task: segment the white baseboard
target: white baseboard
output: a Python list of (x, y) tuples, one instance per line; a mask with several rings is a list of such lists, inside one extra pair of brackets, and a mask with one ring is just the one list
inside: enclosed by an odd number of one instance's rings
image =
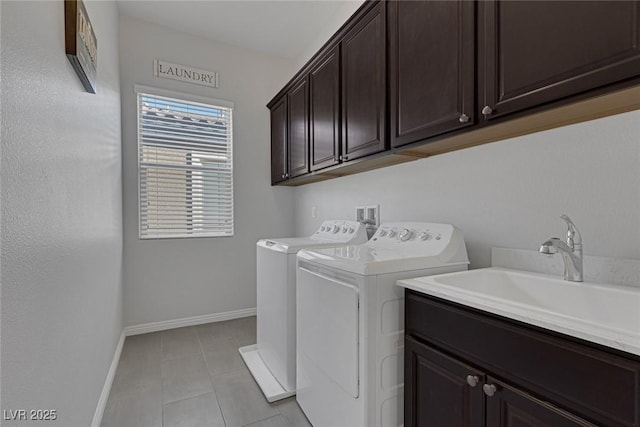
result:
[(100, 396), (98, 402), (91, 425), (91, 427), (100, 427), (105, 409), (111, 389), (120, 358), (125, 338), (125, 332), (123, 331), (120, 336), (106, 379)]
[(124, 328), (124, 335), (129, 336), (153, 332), (177, 328), (202, 324), (229, 320), (257, 315), (256, 314), (256, 308), (251, 308), (238, 310), (199, 316), (155, 322), (129, 326)]

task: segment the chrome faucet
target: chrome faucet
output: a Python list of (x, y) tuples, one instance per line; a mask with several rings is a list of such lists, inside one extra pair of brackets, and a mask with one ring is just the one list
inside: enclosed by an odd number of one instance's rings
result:
[(566, 243), (558, 238), (551, 238), (542, 243), (539, 252), (548, 255), (552, 255), (559, 252), (562, 256), (564, 263), (564, 279), (570, 281), (583, 282), (583, 262), (582, 239), (580, 233), (575, 225), (567, 215), (563, 214), (560, 218), (566, 222), (568, 227)]

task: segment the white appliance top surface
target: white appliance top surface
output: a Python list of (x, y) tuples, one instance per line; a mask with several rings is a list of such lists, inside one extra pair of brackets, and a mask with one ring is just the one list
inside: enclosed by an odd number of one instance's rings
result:
[(362, 275), (372, 275), (415, 270), (441, 266), (469, 263), (462, 233), (452, 225), (446, 224), (411, 222), (383, 223), (369, 241), (364, 244), (330, 248), (316, 248), (300, 251), (298, 255), (299, 259)]
[(313, 235), (306, 237), (264, 239), (257, 242), (257, 246), (285, 253), (296, 253), (300, 250), (306, 248), (313, 248), (332, 247), (365, 243), (367, 239), (366, 227), (358, 221), (338, 220), (328, 220), (323, 223)]

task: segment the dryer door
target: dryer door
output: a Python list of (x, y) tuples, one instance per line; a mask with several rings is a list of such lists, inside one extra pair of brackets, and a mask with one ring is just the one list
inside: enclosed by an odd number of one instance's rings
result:
[[(359, 357), (358, 344), (359, 322), (359, 292), (357, 287), (345, 282), (299, 266), (297, 289), (298, 315), (298, 350), (304, 352), (304, 358), (313, 363), (316, 369), (354, 398), (359, 397)], [(311, 383), (311, 387), (317, 386)]]

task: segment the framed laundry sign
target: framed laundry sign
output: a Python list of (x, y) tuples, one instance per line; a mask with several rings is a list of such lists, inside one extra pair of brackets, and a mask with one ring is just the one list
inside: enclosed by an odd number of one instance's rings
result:
[(86, 91), (92, 93), (96, 93), (97, 59), (97, 40), (87, 12), (82, 0), (64, 0), (65, 14), (65, 46), (66, 54), (74, 69), (78, 75)]
[(158, 77), (170, 79), (217, 88), (218, 86), (218, 73), (213, 71), (204, 70), (187, 66), (167, 62), (160, 60), (154, 60), (154, 75)]

